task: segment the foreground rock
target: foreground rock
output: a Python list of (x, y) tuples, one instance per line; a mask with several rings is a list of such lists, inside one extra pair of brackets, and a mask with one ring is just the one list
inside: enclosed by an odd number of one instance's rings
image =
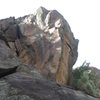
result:
[(31, 67), (30, 66), (28, 70), (27, 71), (27, 67), (26, 66), (22, 67), (21, 69), (21, 67), (17, 70), (20, 71), (15, 73), (0, 79), (0, 100), (100, 100), (96, 98), (94, 98), (79, 91), (76, 91), (63, 86), (59, 85), (54, 82), (52, 82), (48, 80), (47, 80), (41, 76), (41, 74), (35, 69)]
[(71, 75), (72, 67), (75, 63), (77, 59), (78, 54), (77, 51), (78, 44), (78, 40), (74, 38), (73, 34), (71, 31), (70, 27), (67, 22), (60, 13), (59, 13), (55, 10), (49, 11), (42, 7), (41, 7), (37, 10), (36, 14), (32, 15), (25, 16), (17, 19), (11, 17), (11, 18), (4, 19), (0, 21), (0, 39), (2, 39), (6, 44), (15, 54), (15, 55), (19, 57), (23, 63), (23, 64), (28, 65), (34, 66), (36, 68), (44, 75), (49, 79), (52, 80), (56, 80), (57, 83), (62, 84), (68, 84), (68, 80), (71, 80)]
[(14, 52), (10, 50), (10, 49), (3, 40), (0, 40), (0, 77), (2, 77), (8, 74), (10, 74), (16, 71), (16, 68), (21, 64), (19, 60), (14, 54)]

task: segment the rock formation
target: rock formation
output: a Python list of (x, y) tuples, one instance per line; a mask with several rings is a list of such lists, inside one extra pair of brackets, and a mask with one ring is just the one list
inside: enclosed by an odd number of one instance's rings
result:
[(68, 80), (71, 80), (71, 73), (72, 67), (75, 63), (77, 59), (78, 54), (77, 51), (78, 44), (78, 40), (74, 38), (73, 34), (71, 31), (70, 27), (67, 22), (60, 13), (59, 13), (55, 10), (49, 11), (42, 7), (40, 7), (36, 12), (34, 15), (29, 15), (16, 19), (12, 17), (6, 19), (0, 20), (0, 39), (4, 41), (6, 45), (13, 53), (14, 51), (14, 55), (20, 58), (23, 64), (33, 66), (37, 68), (41, 73), (49, 79), (52, 80), (56, 80), (57, 83), (66, 85), (68, 82)]
[(68, 88), (66, 86), (71, 79), (71, 75), (72, 67), (75, 63), (77, 59), (78, 53), (77, 54), (78, 41), (79, 40), (75, 39), (67, 22), (63, 17), (63, 16), (56, 11), (57, 10), (49, 11), (42, 7), (40, 7), (34, 15), (29, 15), (15, 19), (16, 18), (12, 17), (5, 19), (0, 20), (0, 100), (100, 100), (98, 99), (90, 96), (85, 94), (85, 93)]

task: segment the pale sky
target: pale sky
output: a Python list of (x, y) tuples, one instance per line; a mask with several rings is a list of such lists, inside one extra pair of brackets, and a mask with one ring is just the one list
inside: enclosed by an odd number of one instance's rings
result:
[(79, 56), (77, 61), (75, 65), (74, 66), (76, 67), (81, 65), (85, 60), (88, 62), (90, 62), (90, 65), (96, 67), (100, 69), (100, 63), (99, 59), (100, 53), (100, 44), (99, 46), (100, 40), (100, 36), (99, 38), (100, 30), (100, 0), (0, 0), (0, 19), (5, 18), (12, 16), (15, 16), (16, 18), (22, 16), (29, 14), (33, 14), (36, 9), (40, 6), (42, 6), (46, 8), (47, 9), (51, 10), (55, 9), (61, 13), (67, 21), (69, 24), (71, 28), (73, 33), (74, 33), (75, 38), (79, 39), (79, 49), (78, 47)]

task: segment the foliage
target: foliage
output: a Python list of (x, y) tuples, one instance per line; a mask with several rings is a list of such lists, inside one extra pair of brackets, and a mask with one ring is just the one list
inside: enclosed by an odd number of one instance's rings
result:
[(89, 70), (89, 63), (87, 63), (86, 61), (82, 64), (83, 65), (73, 70), (72, 74), (73, 72), (73, 76), (72, 83), (73, 88), (84, 91), (84, 92), (88, 94), (96, 97), (97, 95), (97, 89), (95, 83), (94, 79), (95, 81), (95, 77), (91, 72), (91, 70)]

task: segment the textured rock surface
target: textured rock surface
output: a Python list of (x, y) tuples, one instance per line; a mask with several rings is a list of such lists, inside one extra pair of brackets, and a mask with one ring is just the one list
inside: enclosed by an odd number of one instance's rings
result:
[[(38, 71), (37, 71), (31, 67), (30, 68), (32, 69), (28, 70), (32, 74), (29, 74), (29, 73), (25, 71), (25, 69), (23, 71), (19, 69), (17, 69), (21, 72), (17, 72), (15, 73), (0, 79), (0, 100), (98, 100), (100, 99), (94, 98), (79, 91), (76, 91), (60, 85), (58, 85), (54, 82), (52, 82), (48, 80), (47, 80), (40, 75)], [(24, 68), (26, 68), (27, 69), (28, 68), (24, 66)]]
[(78, 54), (77, 51), (78, 44), (78, 40), (74, 38), (73, 34), (71, 31), (70, 27), (67, 22), (60, 13), (59, 13), (55, 10), (49, 11), (42, 7), (40, 7), (36, 12), (34, 15), (29, 15), (16, 19), (12, 17), (6, 19), (0, 20), (0, 39), (4, 41), (9, 48), (9, 49), (13, 51), (15, 56), (19, 57), (23, 63), (23, 64), (36, 67), (41, 73), (49, 79), (52, 80), (56, 80), (57, 83), (62, 84), (68, 84), (68, 80), (71, 80), (71, 73), (72, 67), (75, 63), (77, 59)]

